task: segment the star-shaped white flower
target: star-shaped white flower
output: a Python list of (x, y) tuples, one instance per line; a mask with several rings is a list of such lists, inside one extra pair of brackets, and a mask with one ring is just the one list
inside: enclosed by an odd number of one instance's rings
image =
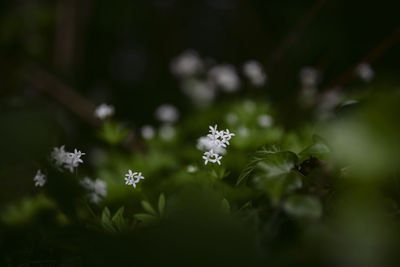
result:
[(33, 180), (34, 180), (35, 184), (35, 186), (39, 187), (43, 187), (47, 180), (47, 179), (46, 175), (43, 174), (40, 169), (39, 169), (36, 174)]
[(144, 179), (144, 177), (141, 172), (133, 172), (130, 170), (128, 170), (128, 172), (125, 176), (125, 184), (130, 185), (131, 185), (135, 188), (136, 188), (136, 184), (140, 182), (140, 180)]

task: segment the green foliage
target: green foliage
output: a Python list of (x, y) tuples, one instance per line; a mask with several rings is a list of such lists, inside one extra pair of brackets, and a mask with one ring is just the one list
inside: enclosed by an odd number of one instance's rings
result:
[(101, 139), (108, 143), (112, 145), (115, 145), (123, 141), (127, 136), (129, 132), (129, 130), (123, 127), (121, 124), (109, 121), (106, 121), (102, 126), (98, 134)]

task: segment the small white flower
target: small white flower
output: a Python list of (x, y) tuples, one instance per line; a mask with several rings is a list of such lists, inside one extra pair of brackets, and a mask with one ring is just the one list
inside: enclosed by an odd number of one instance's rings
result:
[(249, 133), (249, 129), (247, 127), (243, 126), (241, 126), (238, 130), (239, 135), (243, 137), (248, 137)]
[(233, 92), (239, 90), (240, 85), (240, 81), (235, 69), (232, 65), (228, 64), (222, 64), (220, 65), (214, 66), (209, 72), (208, 74), (209, 78), (213, 83), (224, 91), (229, 92)]
[(84, 163), (81, 157), (86, 154), (74, 148), (74, 152), (65, 152), (64, 145), (58, 148), (57, 147), (53, 148), (53, 152), (51, 154), (51, 158), (55, 161), (55, 165), (60, 168), (61, 167), (63, 167), (73, 172), (75, 168), (79, 166), (80, 163)]
[(220, 156), (211, 149), (212, 150), (204, 152), (204, 154), (203, 158), (205, 161), (205, 165), (209, 162), (221, 164), (220, 160), (222, 159), (222, 156)]
[(173, 74), (180, 78), (184, 78), (189, 77), (195, 75), (199, 73), (203, 70), (204, 65), (197, 52), (196, 52), (192, 50), (186, 50), (180, 55), (174, 59), (172, 61), (170, 65), (170, 69)]
[(74, 170), (74, 169), (78, 167), (80, 163), (83, 163), (83, 161), (80, 157), (86, 154), (76, 149), (74, 149), (74, 152), (67, 152), (66, 161), (65, 159), (64, 165), (65, 163), (64, 167), (69, 170), (70, 170), (71, 174)]
[(108, 105), (104, 103), (100, 105), (95, 109), (95, 116), (100, 119), (103, 120), (113, 115), (115, 111), (114, 107), (112, 105)]
[(146, 125), (142, 127), (140, 131), (141, 131), (141, 136), (145, 139), (149, 140), (154, 138), (155, 134), (155, 130), (154, 127), (153, 127), (149, 125)]
[(205, 137), (200, 137), (197, 144), (197, 148), (202, 150), (206, 149), (209, 151), (204, 152), (203, 158), (205, 161), (205, 166), (208, 162), (221, 164), (220, 160), (223, 158), (218, 154), (225, 154), (226, 150), (224, 149), (229, 145), (229, 141), (235, 134), (230, 132), (227, 128), (225, 131), (218, 131), (217, 125), (213, 126), (215, 127), (209, 126), (209, 134)]
[(187, 172), (189, 173), (193, 173), (197, 171), (199, 169), (197, 167), (193, 165), (189, 165), (187, 168)]
[(182, 90), (196, 105), (201, 107), (209, 105), (215, 98), (216, 96), (216, 91), (214, 86), (211, 82), (207, 81), (203, 81), (196, 79), (185, 79), (181, 84), (181, 88)]
[(257, 122), (259, 126), (263, 128), (267, 128), (271, 126), (273, 123), (273, 119), (270, 115), (264, 114), (262, 114), (257, 117)]
[(356, 73), (363, 81), (368, 82), (369, 82), (374, 78), (375, 74), (373, 70), (370, 65), (370, 64), (363, 62), (358, 65), (356, 69)]
[(201, 136), (197, 141), (197, 143), (196, 148), (202, 151), (207, 151), (213, 148), (216, 153), (224, 155), (226, 153), (226, 149), (224, 147), (220, 146), (216, 146), (214, 141), (212, 140), (207, 136)]
[(246, 62), (243, 66), (243, 72), (244, 74), (250, 81), (254, 86), (259, 87), (263, 86), (266, 83), (267, 77), (265, 73), (262, 65), (258, 62), (254, 60), (251, 60)]
[(160, 127), (159, 132), (160, 137), (164, 140), (169, 141), (174, 138), (175, 134), (175, 129), (172, 125), (168, 124), (165, 124)]
[(61, 167), (64, 164), (66, 160), (67, 154), (64, 147), (65, 147), (63, 144), (62, 146), (58, 148), (56, 147), (53, 148), (53, 152), (51, 154), (51, 158), (54, 160), (57, 167)]
[(173, 123), (177, 121), (179, 117), (179, 113), (177, 109), (177, 108), (172, 105), (168, 104), (163, 104), (158, 107), (155, 112), (155, 117), (160, 121), (166, 123)]
[(229, 123), (227, 124), (234, 125), (238, 122), (238, 116), (235, 114), (231, 112), (232, 113), (228, 113), (226, 116), (226, 121)]
[(46, 175), (43, 174), (40, 169), (39, 169), (36, 174), (33, 180), (34, 180), (35, 184), (35, 186), (39, 187), (43, 187), (47, 180), (47, 179)]
[(85, 177), (81, 182), (81, 184), (85, 189), (89, 191), (88, 195), (90, 199), (93, 203), (99, 203), (103, 197), (104, 198), (107, 194), (107, 185), (104, 181), (100, 179), (95, 179), (97, 180), (93, 181), (87, 177)]
[(129, 172), (125, 175), (126, 177), (124, 178), (126, 182), (124, 184), (131, 185), (135, 188), (136, 188), (136, 184), (142, 179), (144, 179), (141, 172), (133, 172), (130, 170), (127, 171)]

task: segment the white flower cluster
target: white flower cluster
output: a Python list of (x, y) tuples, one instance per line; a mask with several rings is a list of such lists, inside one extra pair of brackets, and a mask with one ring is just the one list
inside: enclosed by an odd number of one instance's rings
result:
[(66, 152), (64, 146), (64, 145), (58, 148), (56, 146), (51, 154), (51, 157), (54, 161), (57, 167), (63, 167), (67, 169), (72, 173), (74, 169), (78, 167), (80, 163), (83, 163), (81, 157), (86, 154), (74, 148), (74, 152)]
[(33, 180), (34, 180), (35, 184), (35, 186), (39, 187), (43, 187), (47, 180), (47, 179), (46, 175), (43, 174), (40, 169), (39, 169), (36, 174)]
[[(241, 87), (242, 82), (236, 68), (232, 64), (226, 63), (218, 63), (210, 58), (201, 58), (198, 53), (192, 50), (187, 50), (171, 61), (170, 68), (171, 72), (180, 80), (180, 86), (184, 94), (191, 98), (195, 105), (199, 107), (205, 107), (212, 103), (219, 91), (223, 91), (229, 93), (237, 92)], [(243, 65), (243, 73), (248, 79), (253, 86), (258, 87), (265, 85), (267, 76), (261, 63), (254, 60), (248, 60)]]
[(92, 180), (87, 177), (85, 177), (81, 182), (81, 184), (85, 189), (89, 191), (88, 195), (90, 200), (94, 203), (99, 203), (107, 194), (107, 183), (100, 179), (96, 179), (95, 181)]
[(103, 103), (95, 109), (95, 116), (100, 119), (103, 120), (113, 115), (115, 111), (114, 107), (110, 105)]
[(218, 152), (226, 149), (226, 147), (230, 144), (229, 141), (235, 134), (230, 132), (227, 128), (225, 131), (218, 131), (217, 129), (217, 125), (213, 126), (215, 127), (209, 126), (210, 129), (209, 133), (210, 132), (207, 136), (208, 139), (207, 146), (208, 151), (205, 152), (203, 158), (205, 161), (205, 166), (208, 162), (221, 164), (220, 160), (222, 159), (222, 155), (221, 157)]
[(265, 73), (262, 65), (258, 62), (254, 60), (251, 60), (246, 62), (243, 66), (243, 72), (246, 77), (250, 80), (251, 84), (257, 87), (261, 87), (262, 86), (266, 83), (267, 77)]
[(174, 123), (178, 120), (179, 116), (179, 112), (177, 108), (174, 106), (170, 104), (161, 104), (155, 111), (155, 117), (160, 121), (164, 123)]
[(141, 173), (142, 172), (133, 172), (130, 170), (129, 169), (127, 174), (126, 174), (124, 179), (125, 179), (127, 185), (131, 185), (135, 188), (136, 188), (136, 184), (140, 182), (141, 179), (145, 179), (144, 178)]
[(170, 65), (171, 72), (175, 75), (182, 78), (194, 75), (202, 71), (203, 69), (203, 63), (199, 56), (197, 52), (192, 50), (187, 50), (173, 60)]
[(214, 66), (209, 72), (209, 79), (218, 87), (222, 90), (226, 92), (233, 92), (239, 90), (240, 86), (240, 80), (237, 74), (235, 69), (232, 65), (228, 64), (222, 64), (220, 65)]

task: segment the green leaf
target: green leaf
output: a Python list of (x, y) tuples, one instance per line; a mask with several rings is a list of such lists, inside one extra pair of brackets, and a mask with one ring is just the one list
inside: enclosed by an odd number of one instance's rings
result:
[(288, 194), (302, 187), (302, 176), (298, 172), (294, 171), (290, 171), (289, 173), (279, 176), (267, 177), (269, 176), (262, 176), (263, 182), (264, 190), (270, 198), (273, 205), (278, 205), (283, 196)]
[(153, 215), (158, 216), (157, 212), (154, 209), (149, 202), (145, 201), (141, 201), (141, 204), (144, 209), (144, 210)]
[(268, 156), (277, 152), (279, 152), (279, 149), (275, 146), (264, 146), (255, 152), (251, 157), (251, 158), (248, 163), (243, 170), (238, 179), (236, 185), (240, 185), (239, 184), (250, 176), (256, 167), (257, 163), (267, 158)]
[(116, 230), (114, 226), (113, 225), (112, 221), (110, 219), (110, 210), (106, 206), (103, 210), (101, 218), (101, 223), (104, 228), (108, 231), (112, 232), (116, 232)]
[(297, 155), (292, 152), (286, 151), (284, 152), (280, 152), (272, 153), (266, 156), (265, 159), (257, 163), (257, 170), (262, 172), (269, 177), (276, 177), (287, 174), (294, 168), (298, 160)]
[(313, 144), (312, 144), (305, 149), (299, 154), (300, 160), (300, 162), (302, 162), (312, 156), (313, 156), (319, 159), (326, 159), (329, 155), (331, 151), (324, 139), (323, 139), (317, 135), (313, 135)]
[(126, 221), (123, 216), (124, 209), (123, 205), (122, 207), (120, 207), (114, 215), (111, 220), (118, 229), (121, 230), (125, 229), (127, 225)]
[(311, 196), (301, 195), (291, 195), (286, 200), (283, 207), (286, 212), (290, 215), (294, 217), (306, 219), (317, 219), (321, 217), (322, 213), (322, 206), (320, 202), (317, 198)]
[(158, 202), (158, 208), (160, 216), (163, 216), (165, 207), (165, 198), (164, 194), (160, 194)]
[(264, 190), (270, 198), (273, 205), (277, 205), (283, 196), (301, 187), (302, 185), (302, 176), (298, 172), (294, 170), (296, 164), (298, 160), (296, 154), (288, 151), (284, 151), (282, 152), (273, 152), (266, 155), (264, 159), (257, 162), (254, 172), (255, 174), (254, 180), (258, 186)]
[(224, 198), (223, 199), (221, 202), (221, 209), (224, 213), (229, 214), (231, 209), (230, 206), (229, 202)]

